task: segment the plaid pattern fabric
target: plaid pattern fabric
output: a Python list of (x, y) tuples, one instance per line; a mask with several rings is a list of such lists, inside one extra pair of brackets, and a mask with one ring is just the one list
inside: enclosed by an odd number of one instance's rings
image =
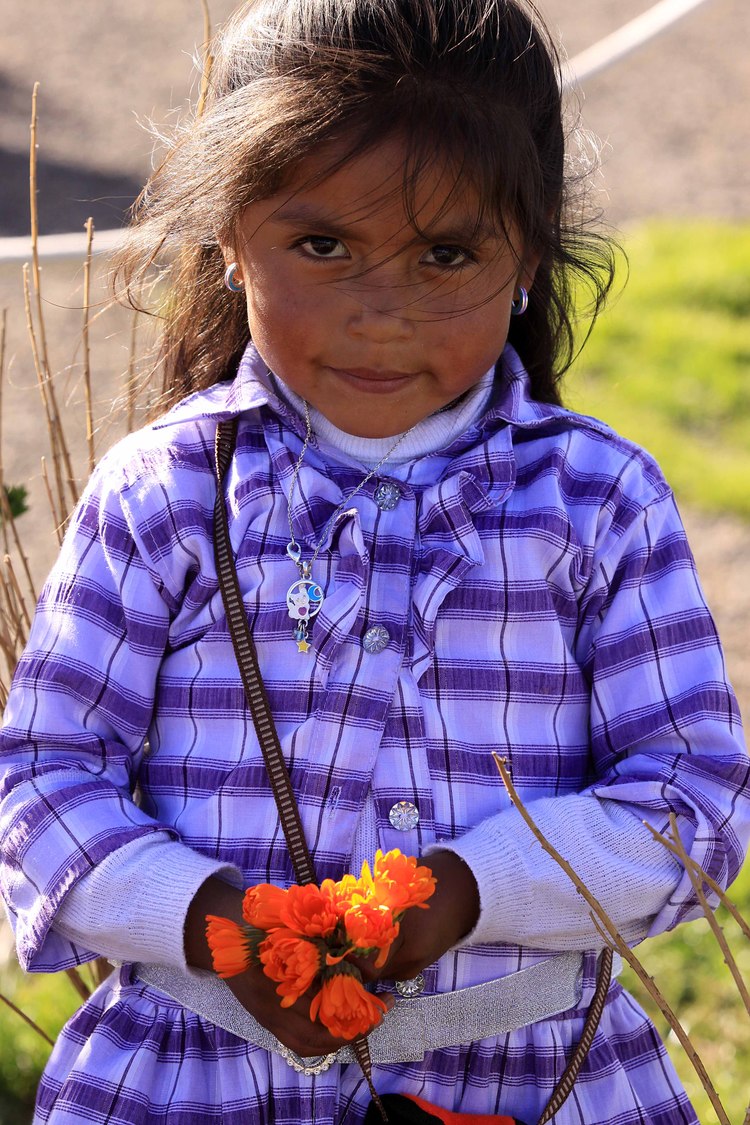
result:
[[(226, 488), (230, 528), (243, 593), (277, 725), (320, 878), (348, 870), (360, 812), (373, 791), (379, 844), (417, 853), (434, 841), (453, 839), (509, 806), (489, 751), (505, 754), (525, 800), (587, 792), (638, 806), (656, 823), (674, 809), (692, 832), (692, 854), (722, 883), (737, 874), (748, 829), (748, 763), (713, 624), (701, 597), (672, 497), (653, 461), (595, 421), (529, 400), (523, 370), (508, 350), (499, 393), (483, 420), (447, 449), (408, 466), (394, 511), (373, 502), (382, 471), (355, 496), (315, 568), (327, 597), (312, 629), (313, 656), (297, 654), (285, 593), (298, 575), (286, 554), (290, 487), (303, 436), (299, 419), (274, 397), (250, 348), (236, 380), (189, 398), (158, 424), (127, 439), (102, 461), (89, 484), (40, 601), (29, 647), (17, 670), (2, 741), (3, 890), (24, 965), (38, 972), (75, 964), (93, 955), (54, 933), (54, 913), (70, 887), (106, 855), (144, 834), (161, 832), (242, 869), (246, 881), (291, 882), (292, 874), (223, 615), (212, 549), (213, 443), (217, 420), (240, 414), (238, 445)], [(369, 1096), (356, 1067), (337, 1067), (311, 1081), (134, 981), (126, 965), (72, 1020), (58, 1041), (40, 1090), (37, 1121), (54, 1123), (360, 1122)], [(583, 1009), (493, 1040), (433, 1053), (420, 1064), (376, 1068), (378, 1090), (410, 1093), (463, 1113), (501, 1113), (536, 1121), (582, 1028)], [(651, 1023), (616, 983), (577, 1088), (556, 1120), (601, 1125), (673, 1125), (695, 1121)], [(326, 522), (363, 474), (312, 444), (300, 473), (291, 515), (296, 538), (308, 558)], [(513, 972), (549, 954), (508, 944), (467, 947), (450, 953), (427, 972), (427, 990), (451, 990)], [(655, 921), (655, 929), (674, 925), (695, 907), (685, 878)], [(392, 829), (387, 812), (403, 798), (419, 807), (419, 825), (408, 833)], [(390, 641), (381, 653), (367, 653), (361, 639), (375, 625), (386, 628)], [(585, 1003), (592, 985), (593, 953), (587, 957)]]

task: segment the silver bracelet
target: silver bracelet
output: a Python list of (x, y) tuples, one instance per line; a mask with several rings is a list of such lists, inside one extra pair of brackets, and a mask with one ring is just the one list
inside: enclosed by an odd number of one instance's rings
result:
[(316, 1076), (325, 1072), (336, 1062), (337, 1052), (323, 1056), (313, 1057), (307, 1061), (280, 1043), (277, 1052), (295, 1072), (307, 1077)]

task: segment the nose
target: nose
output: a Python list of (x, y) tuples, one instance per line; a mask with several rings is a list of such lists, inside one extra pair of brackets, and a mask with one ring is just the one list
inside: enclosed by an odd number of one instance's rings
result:
[(411, 339), (415, 331), (415, 323), (409, 309), (408, 296), (392, 285), (384, 284), (374, 284), (366, 285), (361, 281), (356, 289), (350, 288), (349, 295), (351, 306), (348, 318), (347, 330), (352, 337), (365, 339), (378, 343)]

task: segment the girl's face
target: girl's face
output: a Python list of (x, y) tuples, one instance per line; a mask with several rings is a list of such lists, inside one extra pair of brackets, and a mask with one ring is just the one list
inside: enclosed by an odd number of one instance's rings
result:
[(470, 389), (499, 358), (507, 337), (511, 302), (520, 285), (530, 288), (536, 263), (523, 255), (523, 247), (493, 228), (475, 230), (479, 201), (471, 191), (458, 192), (448, 201), (455, 178), (446, 170), (426, 168), (416, 184), (412, 209), (421, 233), (410, 223), (401, 189), (405, 155), (402, 144), (394, 139), (350, 160), (340, 169), (317, 182), (314, 175), (326, 166), (319, 157), (308, 158), (280, 193), (248, 206), (241, 215), (234, 247), (224, 249), (228, 260), (238, 260), (245, 285), (249, 326), (254, 345), (271, 370), (340, 429), (362, 437), (385, 437), (402, 432)]

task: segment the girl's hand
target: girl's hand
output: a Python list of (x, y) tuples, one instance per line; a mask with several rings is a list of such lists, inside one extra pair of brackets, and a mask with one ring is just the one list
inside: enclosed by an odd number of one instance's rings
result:
[[(312, 991), (288, 1008), (282, 1008), (275, 984), (262, 970), (261, 966), (255, 966), (238, 975), (224, 981), (241, 1004), (263, 1026), (274, 1034), (286, 1047), (303, 1057), (314, 1057), (329, 1054), (346, 1045), (346, 1041), (334, 1038), (324, 1026), (310, 1020), (309, 1011)], [(243, 892), (216, 878), (211, 878), (204, 883), (191, 903), (186, 920), (185, 935), (186, 958), (189, 965), (198, 968), (212, 970), (212, 959), (205, 935), (205, 916), (211, 913), (240, 923), (242, 919)]]
[(387, 961), (380, 970), (375, 970), (371, 960), (358, 959), (357, 963), (365, 980), (384, 979), (402, 980), (412, 978), (454, 946), (475, 927), (479, 914), (479, 893), (475, 879), (469, 867), (454, 852), (440, 851), (419, 859), (419, 863), (430, 868), (437, 881), (435, 892), (427, 903), (428, 909), (411, 908), (407, 910), (401, 922), (399, 935), (393, 944)]

